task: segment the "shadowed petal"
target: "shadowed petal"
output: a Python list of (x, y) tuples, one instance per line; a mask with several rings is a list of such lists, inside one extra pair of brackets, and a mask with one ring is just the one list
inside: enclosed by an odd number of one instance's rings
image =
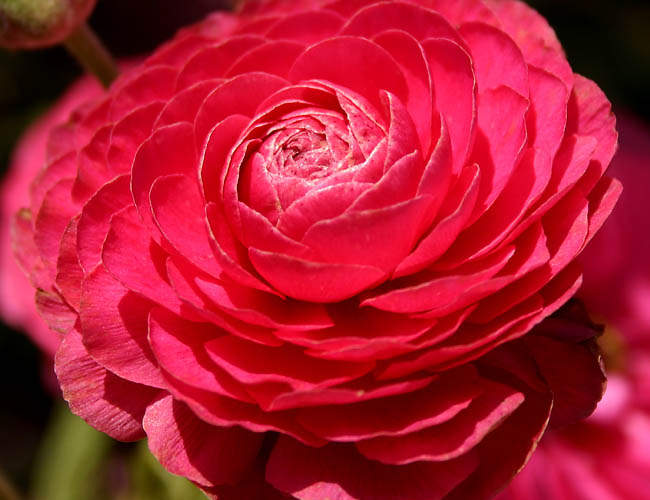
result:
[(474, 471), (477, 464), (476, 456), (471, 453), (450, 461), (437, 463), (431, 462), (418, 462), (403, 466), (390, 466), (366, 459), (355, 450), (352, 444), (331, 444), (322, 448), (314, 448), (303, 445), (288, 437), (280, 436), (272, 452), (267, 466), (266, 477), (271, 484), (301, 500), (321, 500), (328, 498), (343, 500), (371, 499), (376, 500), (393, 500), (398, 497), (413, 500), (441, 499)]
[(159, 395), (160, 391), (154, 388), (132, 383), (116, 376), (95, 362), (88, 354), (81, 341), (81, 333), (77, 330), (72, 330), (65, 337), (55, 359), (55, 370), (63, 392), (63, 397), (69, 403), (71, 410), (97, 429), (120, 441), (132, 441), (143, 438), (145, 434), (141, 423), (146, 409)]
[(263, 438), (263, 434), (250, 432), (239, 427), (216, 427), (199, 420), (184, 403), (175, 400), (170, 396), (166, 396), (148, 407), (144, 416), (143, 425), (148, 438), (149, 448), (163, 466), (173, 473), (181, 475), (204, 486), (212, 486), (218, 484), (235, 484), (239, 482), (256, 457)]

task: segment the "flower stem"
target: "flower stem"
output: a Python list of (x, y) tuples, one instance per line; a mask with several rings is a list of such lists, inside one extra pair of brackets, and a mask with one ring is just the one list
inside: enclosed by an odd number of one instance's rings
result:
[(109, 52), (98, 37), (86, 23), (83, 23), (63, 41), (63, 45), (77, 60), (86, 71), (92, 74), (107, 88), (119, 74), (119, 70), (117, 65)]

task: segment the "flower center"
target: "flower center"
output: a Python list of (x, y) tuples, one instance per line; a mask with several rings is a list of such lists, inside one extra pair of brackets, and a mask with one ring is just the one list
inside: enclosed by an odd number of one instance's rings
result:
[(297, 130), (289, 136), (287, 140), (277, 146), (274, 155), (274, 160), (268, 165), (268, 171), (272, 176), (287, 177), (294, 177), (313, 182), (327, 177), (336, 170), (337, 166), (326, 137), (324, 133), (316, 133), (310, 130)]
[[(378, 154), (374, 162), (369, 160), (385, 136), (385, 131), (352, 104), (347, 102), (343, 107), (292, 106), (284, 104), (257, 118), (247, 133), (247, 149), (238, 168), (237, 194), (238, 200), (266, 218), (272, 225), (279, 225), (288, 232), (285, 221), (290, 219), (295, 226), (313, 224), (318, 220), (339, 215), (361, 191), (376, 181), (383, 172), (383, 162)], [(279, 220), (288, 210), (292, 211), (283, 221)], [(295, 238), (300, 231), (296, 230), (291, 236)]]
[[(322, 111), (314, 116), (298, 116), (279, 121), (268, 129), (257, 152), (244, 167), (243, 185), (254, 183), (255, 187), (240, 190), (243, 199), (253, 208), (275, 221), (279, 212), (287, 209), (290, 205), (310, 192), (338, 183), (348, 170), (363, 160), (363, 156), (350, 143), (350, 133), (345, 121), (332, 113)], [(268, 193), (278, 201), (274, 202), (265, 195), (263, 201), (259, 196), (261, 190)], [(261, 188), (261, 181), (268, 183), (268, 190)]]

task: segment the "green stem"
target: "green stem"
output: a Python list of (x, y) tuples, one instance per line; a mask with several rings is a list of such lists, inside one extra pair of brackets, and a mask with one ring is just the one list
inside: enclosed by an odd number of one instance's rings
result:
[(9, 479), (1, 469), (0, 472), (0, 499), (7, 500), (20, 500), (21, 497), (16, 488), (12, 484)]
[(77, 60), (86, 71), (92, 74), (107, 88), (119, 74), (119, 70), (117, 65), (111, 55), (97, 36), (87, 24), (83, 23), (62, 42), (65, 47)]

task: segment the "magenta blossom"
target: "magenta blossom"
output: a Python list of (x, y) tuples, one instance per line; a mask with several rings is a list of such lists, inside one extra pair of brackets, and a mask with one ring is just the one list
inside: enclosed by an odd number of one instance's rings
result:
[(600, 396), (604, 379), (591, 341), (560, 330), (531, 329), (562, 306), (581, 285), (581, 272), (576, 258), (610, 212), (620, 192), (619, 183), (603, 175), (618, 141), (608, 101), (594, 83), (573, 73), (552, 30), (538, 14), (519, 1), (439, 1), (307, 0), (248, 2), (238, 15), (216, 14), (185, 30), (120, 79), (101, 97), (52, 131), (45, 164), (15, 221), (15, 247), (37, 290), (37, 305), (51, 327), (65, 335), (56, 357), (56, 374), (72, 410), (95, 427), (122, 441), (147, 437), (150, 449), (167, 469), (190, 479), (215, 498), (261, 498), (409, 500), (489, 498), (523, 466), (550, 421), (563, 424), (590, 414)]

